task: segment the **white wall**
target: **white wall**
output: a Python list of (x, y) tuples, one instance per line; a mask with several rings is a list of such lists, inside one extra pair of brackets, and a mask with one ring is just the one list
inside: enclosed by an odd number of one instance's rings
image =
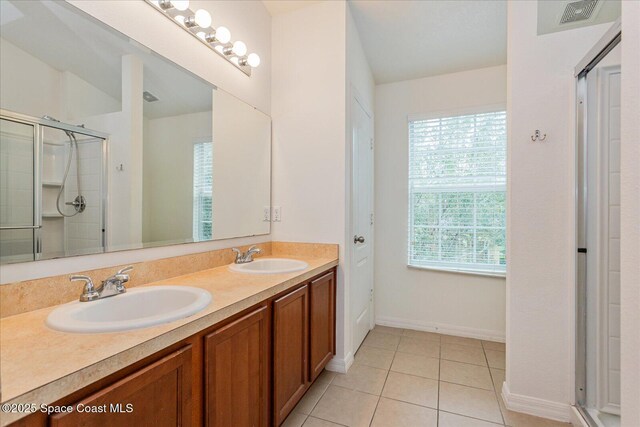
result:
[(622, 1), (622, 71), (621, 86), (622, 100), (621, 141), (621, 323), (622, 344), (621, 348), (622, 392), (622, 422), (624, 427), (640, 426), (640, 309), (640, 233), (640, 120), (640, 63), (640, 1)]
[(272, 225), (273, 240), (330, 243), (339, 243), (341, 263), (338, 270), (337, 347), (338, 358), (344, 358), (349, 350), (345, 344), (345, 281), (344, 261), (345, 239), (345, 176), (346, 24), (346, 4), (342, 1), (316, 3), (289, 13), (278, 15), (273, 18), (272, 120), (273, 130), (273, 143), (272, 204), (282, 208), (282, 221)]
[[(506, 387), (502, 389), (508, 405), (512, 407), (515, 400), (524, 403), (528, 411), (554, 418), (568, 420), (570, 403), (574, 402), (574, 349), (575, 327), (574, 323), (575, 255), (575, 90), (574, 67), (612, 24), (605, 24), (540, 36), (536, 36), (537, 14), (537, 1), (523, 1), (508, 2), (508, 162), (507, 335)], [(537, 128), (548, 135), (544, 142), (532, 142), (530, 137)]]
[[(74, 121), (84, 117), (107, 113), (120, 111), (122, 107), (120, 101), (110, 96), (76, 75), (68, 71), (61, 72), (61, 116), (64, 117), (64, 121)], [(24, 92), (31, 93), (35, 93), (30, 90)]]
[[(0, 92), (2, 96), (2, 108), (12, 111), (39, 117), (49, 115), (60, 119), (61, 77), (60, 72), (4, 39), (0, 38), (0, 50), (4, 58), (0, 62)], [(9, 57), (13, 60), (3, 60)], [(24, 90), (27, 86), (31, 90)]]
[(268, 234), (270, 230), (269, 222), (264, 220), (264, 208), (269, 209), (271, 197), (270, 185), (271, 175), (271, 118), (226, 92), (218, 90), (214, 92), (213, 111), (213, 195), (213, 238), (217, 239), (238, 236)]
[[(212, 1), (194, 0), (192, 5), (193, 9), (206, 8), (214, 17), (214, 25), (224, 25), (231, 29), (233, 37), (245, 41), (249, 48), (259, 54), (262, 62), (249, 78), (204, 46), (142, 1), (125, 1), (115, 3), (97, 0), (71, 0), (68, 2), (111, 26), (208, 81), (236, 95), (246, 102), (269, 114), (271, 103), (271, 17), (261, 2)], [(6, 283), (120, 264), (168, 257), (266, 241), (271, 239), (267, 236), (252, 238), (242, 238), (121, 252), (19, 264), (3, 265), (0, 283)]]
[(380, 323), (429, 330), (436, 330), (463, 335), (503, 340), (505, 332), (505, 280), (501, 278), (412, 269), (407, 267), (408, 231), (408, 144), (407, 117), (416, 114), (458, 110), (491, 105), (506, 105), (506, 65), (376, 86), (375, 113), (376, 156), (375, 167), (375, 231), (376, 237), (375, 268), (376, 321)]
[(212, 139), (212, 111), (201, 112), (147, 120), (144, 138), (143, 171), (144, 188), (143, 193), (143, 242), (156, 244), (165, 241), (187, 241), (193, 237), (193, 143)]

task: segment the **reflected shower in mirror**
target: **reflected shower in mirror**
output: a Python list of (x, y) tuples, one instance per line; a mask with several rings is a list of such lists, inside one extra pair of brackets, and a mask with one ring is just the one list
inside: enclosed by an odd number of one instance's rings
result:
[(1, 2), (0, 73), (1, 140), (0, 189), (0, 262), (8, 263), (180, 243), (269, 234), (270, 222), (264, 220), (264, 209), (270, 205), (271, 121), (267, 115), (64, 2), (46, 0), (29, 2), (9, 0)]

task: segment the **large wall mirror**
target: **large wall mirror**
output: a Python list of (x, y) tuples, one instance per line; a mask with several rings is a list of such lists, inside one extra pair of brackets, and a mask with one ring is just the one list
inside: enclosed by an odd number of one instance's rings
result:
[(9, 263), (154, 246), (266, 234), (270, 233), (270, 223), (263, 214), (270, 204), (271, 126), (270, 117), (62, 1), (1, 1), (0, 75), (0, 263)]

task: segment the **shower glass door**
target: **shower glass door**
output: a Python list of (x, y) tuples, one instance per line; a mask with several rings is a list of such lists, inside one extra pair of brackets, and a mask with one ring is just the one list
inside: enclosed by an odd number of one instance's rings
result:
[(4, 119), (0, 119), (0, 259), (3, 263), (8, 262), (33, 261), (37, 252), (36, 233), (38, 226), (34, 193), (34, 162), (36, 150), (35, 129), (33, 125)]
[(619, 43), (621, 38), (619, 27), (614, 26), (609, 37), (602, 40), (598, 47), (577, 71), (578, 172), (577, 189), (578, 198), (577, 269), (576, 309), (577, 315), (576, 366), (576, 401), (578, 409), (585, 420), (593, 427), (616, 427), (620, 425), (620, 234), (620, 80), (621, 72)]

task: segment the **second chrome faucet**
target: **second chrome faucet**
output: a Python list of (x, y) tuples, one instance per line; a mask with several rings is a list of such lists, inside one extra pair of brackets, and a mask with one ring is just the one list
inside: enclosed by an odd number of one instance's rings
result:
[(256, 245), (252, 246), (244, 253), (237, 248), (231, 248), (236, 254), (235, 264), (239, 264), (248, 263), (253, 261), (253, 255), (261, 253), (261, 248), (260, 250)]

